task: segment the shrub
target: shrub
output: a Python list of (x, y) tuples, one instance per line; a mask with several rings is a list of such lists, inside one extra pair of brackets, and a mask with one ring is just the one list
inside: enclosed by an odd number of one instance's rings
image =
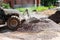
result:
[(5, 3), (2, 3), (2, 7), (4, 8), (8, 8), (6, 9), (10, 8), (10, 5)]
[(15, 8), (21, 12), (23, 12), (27, 9), (30, 11), (32, 11), (36, 9), (35, 7), (29, 7), (25, 8)]

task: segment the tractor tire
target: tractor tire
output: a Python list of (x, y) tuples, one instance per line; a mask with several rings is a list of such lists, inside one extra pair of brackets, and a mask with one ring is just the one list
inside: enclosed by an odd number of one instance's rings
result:
[(20, 24), (20, 20), (19, 19), (15, 17), (12, 17), (8, 19), (7, 24), (8, 28), (12, 30), (17, 30), (19, 28)]
[(0, 19), (0, 25), (4, 24), (4, 23), (2, 19)]

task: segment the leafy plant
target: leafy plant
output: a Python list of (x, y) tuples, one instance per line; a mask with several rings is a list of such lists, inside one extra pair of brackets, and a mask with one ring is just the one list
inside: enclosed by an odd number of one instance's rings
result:
[(4, 8), (8, 8), (6, 9), (10, 8), (10, 5), (5, 3), (2, 3), (2, 7)]

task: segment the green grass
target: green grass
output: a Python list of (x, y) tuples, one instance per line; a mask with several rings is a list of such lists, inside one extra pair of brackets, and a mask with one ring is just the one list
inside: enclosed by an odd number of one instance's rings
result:
[(37, 10), (38, 12), (42, 11), (47, 10), (50, 8), (54, 8), (54, 6), (50, 6), (48, 7), (40, 6), (36, 7), (32, 6), (34, 7), (22, 8), (15, 8), (21, 12), (23, 12), (27, 9), (30, 11)]
[(51, 9), (57, 7), (52, 5), (47, 7)]
[(25, 8), (16, 8), (18, 11), (23, 12), (27, 9)]
[(8, 9), (10, 8), (10, 5), (5, 3), (2, 3), (2, 7)]
[(14, 8), (20, 11), (21, 12), (23, 12), (27, 9), (30, 11), (36, 10), (36, 7), (29, 7), (25, 8)]
[(48, 10), (48, 7), (40, 6), (36, 8), (37, 11), (41, 11)]

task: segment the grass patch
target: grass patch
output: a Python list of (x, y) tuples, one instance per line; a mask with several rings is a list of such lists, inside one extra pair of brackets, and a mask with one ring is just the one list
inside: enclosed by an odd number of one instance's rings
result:
[(14, 8), (21, 12), (23, 12), (27, 9), (30, 11), (36, 10), (36, 7), (29, 7), (25, 8)]
[(48, 7), (40, 6), (36, 8), (37, 11), (41, 11), (48, 10)]
[(57, 7), (52, 5), (47, 7), (51, 9)]
[(23, 12), (27, 9), (25, 8), (16, 8), (18, 11)]
[(21, 12), (23, 12), (27, 9), (30, 11), (37, 10), (38, 12), (42, 11), (47, 10), (50, 8), (54, 8), (54, 6), (45, 7), (43, 6), (34, 7), (33, 5), (33, 7), (21, 8), (15, 8)]
[(5, 3), (2, 3), (2, 7), (8, 9), (10, 8), (10, 5)]

